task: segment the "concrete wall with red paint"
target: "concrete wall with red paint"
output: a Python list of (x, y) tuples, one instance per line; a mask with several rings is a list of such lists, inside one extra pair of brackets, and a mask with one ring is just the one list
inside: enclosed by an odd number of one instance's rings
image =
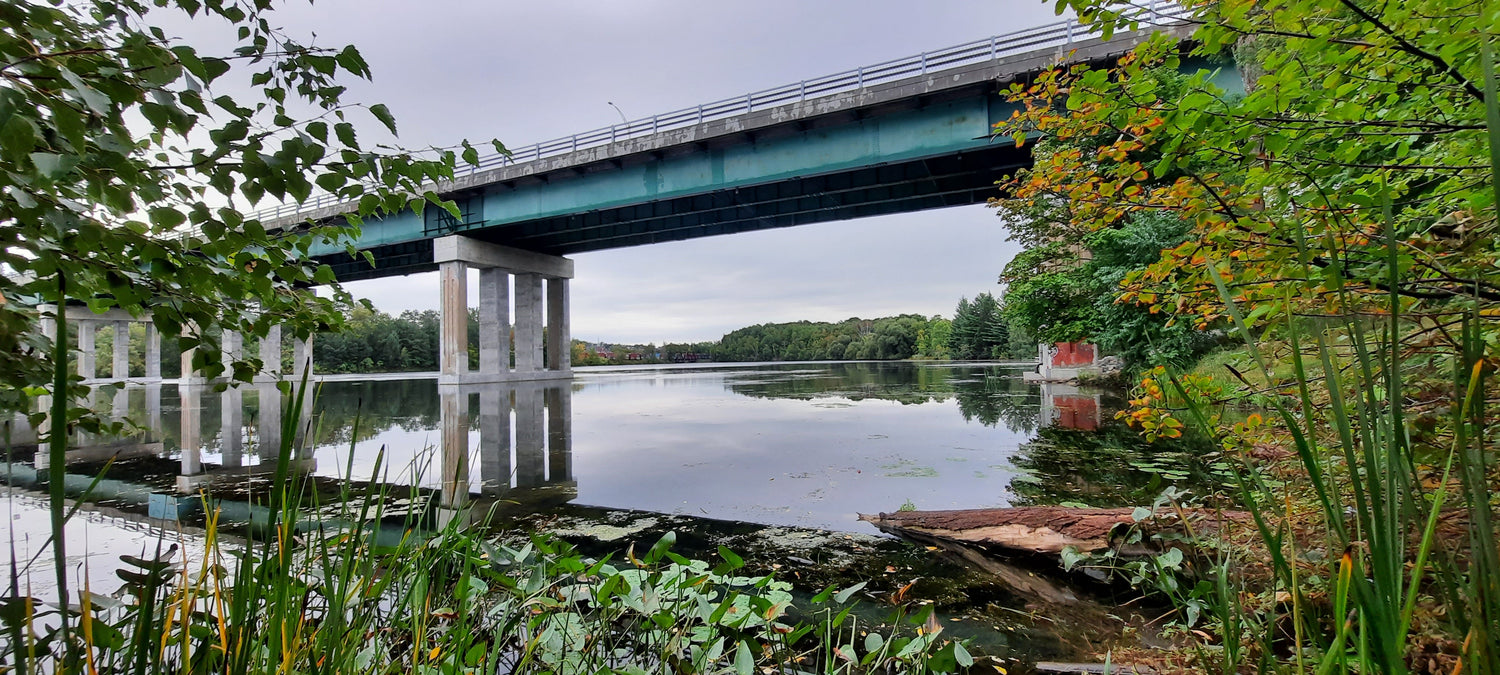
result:
[(1081, 342), (1059, 342), (1054, 344), (1055, 352), (1051, 362), (1054, 367), (1067, 368), (1072, 368), (1088, 366), (1094, 364), (1096, 353), (1094, 345)]

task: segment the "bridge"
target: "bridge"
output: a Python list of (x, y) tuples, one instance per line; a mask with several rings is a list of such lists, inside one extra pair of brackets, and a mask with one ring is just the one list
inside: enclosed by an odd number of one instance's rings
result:
[[(458, 205), (459, 217), (435, 207), (365, 219), (356, 247), (373, 255), (374, 265), (331, 245), (310, 252), (343, 282), (439, 270), (442, 279), (440, 383), (466, 384), (571, 377), (568, 290), (574, 267), (570, 254), (868, 216), (983, 203), (996, 193), (995, 183), (1030, 162), (1030, 149), (991, 135), (994, 125), (1009, 118), (1015, 108), (1000, 92), (1060, 63), (1109, 63), (1161, 29), (1182, 40), (1190, 30), (1178, 5), (1153, 0), (1139, 15), (1140, 29), (1102, 40), (1072, 19), (628, 122), (485, 157), (433, 191)], [(298, 228), (310, 222), (334, 222), (357, 205), (326, 193), (301, 204), (281, 206), (255, 214), (268, 228)], [(470, 268), (479, 268), (480, 368), (468, 371), (468, 272)], [(279, 354), (265, 353), (266, 362), (279, 362)]]

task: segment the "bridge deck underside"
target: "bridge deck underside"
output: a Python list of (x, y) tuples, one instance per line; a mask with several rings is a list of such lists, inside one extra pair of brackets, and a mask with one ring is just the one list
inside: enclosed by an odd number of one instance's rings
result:
[[(459, 227), (426, 233), (431, 237), (459, 233), (487, 241), (554, 255), (560, 255), (880, 215), (982, 203), (999, 194), (995, 183), (1030, 163), (1030, 153), (1007, 144), (968, 150), (963, 152), (659, 200), (575, 214), (498, 225)], [(345, 255), (324, 256), (343, 282), (434, 270), (431, 239), (369, 248), (377, 264), (372, 268), (364, 259), (352, 260)]]

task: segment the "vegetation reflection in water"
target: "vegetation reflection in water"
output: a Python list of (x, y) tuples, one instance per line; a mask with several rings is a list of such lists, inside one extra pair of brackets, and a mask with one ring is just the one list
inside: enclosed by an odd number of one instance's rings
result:
[[(1135, 432), (1113, 422), (1110, 410), (1118, 403), (1105, 396), (1089, 429), (1044, 424), (1041, 387), (1021, 381), (1019, 367), (908, 363), (823, 363), (709, 367), (668, 367), (585, 373), (565, 386), (570, 403), (567, 438), (537, 442), (566, 443), (578, 503), (777, 524), (860, 530), (853, 513), (894, 510), (906, 503), (922, 508), (960, 508), (1012, 505), (1075, 504), (1110, 506), (1149, 503), (1166, 484), (1211, 490), (1213, 478), (1196, 459), (1213, 447), (1188, 439), (1147, 445)], [(320, 476), (366, 478), (374, 456), (385, 447), (388, 479), (434, 489), (442, 487), (443, 414), (439, 389), (431, 380), (330, 381), (320, 387), (313, 437), (314, 472)], [(514, 484), (528, 463), (557, 463), (540, 447), (534, 460), (523, 455), (525, 416), (515, 405), (516, 391), (506, 388), (504, 438), (497, 442), (481, 427), (487, 404), (476, 389), (465, 389), (464, 429), (471, 467), (483, 467), (496, 446), (508, 453), (500, 462)], [(203, 463), (225, 463), (224, 407), (230, 395), (206, 390), (199, 401), (197, 439)], [(248, 388), (238, 399), (243, 408), (239, 463), (258, 463), (265, 388)], [(182, 457), (182, 405), (172, 386), (165, 388), (158, 427), (174, 460)], [(114, 472), (146, 478), (170, 461), (121, 462)], [(475, 470), (468, 483), (476, 496), (497, 479)], [(141, 390), (126, 390), (131, 411), (144, 412), (146, 397)], [(539, 426), (559, 412), (537, 411)]]
[[(627, 446), (639, 442), (661, 452), (660, 440), (674, 438), (679, 450), (702, 449), (715, 434), (744, 435), (752, 442), (734, 447), (745, 452), (770, 449), (798, 436), (854, 442), (813, 456), (812, 462), (865, 461), (870, 481), (847, 471), (796, 479), (785, 465), (763, 483), (745, 476), (748, 463), (691, 467), (658, 466), (663, 481), (681, 481), (681, 475), (723, 475), (707, 489), (732, 491), (743, 500), (716, 502), (732, 520), (782, 523), (776, 514), (742, 507), (776, 498), (777, 484), (832, 491), (821, 479), (834, 476), (848, 492), (829, 510), (894, 510), (905, 500), (929, 501), (961, 479), (980, 490), (960, 493), (976, 505), (1070, 503), (1113, 505), (1150, 499), (1165, 480), (1191, 484), (1206, 475), (1193, 467), (1196, 444), (1180, 442), (1180, 452), (1148, 451), (1133, 432), (1110, 423), (1106, 400), (1091, 431), (1041, 424), (1050, 416), (1040, 387), (1022, 382), (1016, 368), (974, 365), (855, 363), (645, 369), (587, 374), (565, 385), (463, 389), (468, 406), (456, 422), (469, 446), (473, 479), (465, 475), (456, 495), (441, 454), (443, 395), (432, 381), (336, 381), (323, 384), (313, 423), (313, 473), (324, 477), (320, 500), (341, 511), (336, 500), (351, 495), (336, 478), (368, 479), (378, 456), (394, 467), (407, 460), (418, 465), (416, 475), (385, 468), (386, 486), (371, 485), (394, 517), (409, 518), (406, 504), (447, 507), (463, 501), (477, 512), (509, 510), (491, 529), (572, 530), (571, 540), (614, 529), (626, 535), (589, 544), (590, 555), (609, 555), (632, 541), (644, 547), (672, 530), (680, 534), (680, 551), (694, 558), (714, 557), (720, 541), (745, 554), (758, 574), (793, 564), (793, 578), (810, 589), (864, 583), (876, 599), (902, 591), (931, 601), (946, 617), (964, 617), (953, 629), (972, 636), (988, 652), (1062, 656), (1091, 650), (1026, 618), (1039, 607), (1106, 637), (1122, 627), (1081, 591), (1047, 585), (1040, 605), (1036, 589), (1013, 589), (958, 559), (869, 537), (827, 533), (809, 539), (824, 542), (816, 552), (787, 549), (792, 531), (690, 517), (704, 514), (690, 509), (675, 517), (622, 516), (625, 512), (560, 505), (566, 500), (617, 508), (642, 508), (661, 488), (610, 478), (609, 453), (638, 464), (642, 455)], [(264, 414), (277, 399), (274, 389), (250, 388), (237, 394), (201, 389), (191, 416), (170, 386), (162, 397), (160, 428), (169, 457), (127, 459), (109, 471), (170, 492), (176, 461), (192, 453), (181, 446), (187, 438), (210, 473), (230, 460), (232, 443), (246, 465), (268, 461), (259, 445), (273, 438)], [(578, 454), (576, 465), (557, 474), (556, 437), (547, 435), (533, 480), (525, 478), (523, 399), (532, 396), (539, 405), (571, 400), (570, 433), (560, 447)], [(485, 479), (485, 431), (499, 409), (490, 397), (504, 391), (510, 475), (498, 493)], [(266, 492), (229, 484), (216, 489), (225, 499), (264, 499)], [(123, 392), (129, 407), (140, 409), (150, 397), (134, 389)], [(236, 419), (225, 404), (240, 404), (239, 433), (224, 433)], [(829, 432), (818, 420), (854, 414)], [(546, 494), (522, 489), (529, 480), (536, 486), (562, 485)], [(915, 444), (892, 454), (880, 446), (891, 441)], [(184, 435), (183, 420), (198, 419), (199, 428)], [(798, 421), (775, 435), (767, 431), (788, 420)], [(916, 425), (905, 439), (895, 432), (906, 423)], [(537, 429), (554, 429), (550, 419), (535, 419)], [(1067, 599), (1067, 607), (1048, 605), (1044, 599)], [(527, 507), (545, 509), (536, 516), (523, 515)]]

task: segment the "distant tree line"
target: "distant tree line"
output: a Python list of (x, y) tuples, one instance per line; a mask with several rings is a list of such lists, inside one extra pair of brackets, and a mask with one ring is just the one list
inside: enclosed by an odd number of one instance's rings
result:
[[(418, 311), (408, 310), (396, 316), (360, 308), (352, 310), (342, 331), (320, 334), (313, 341), (315, 371), (327, 373), (405, 372), (434, 371), (438, 369), (440, 315), (436, 310)], [(477, 316), (470, 316), (470, 348), (477, 358), (478, 327)]]
[[(836, 361), (912, 359), (1029, 359), (1036, 351), (1025, 331), (1009, 329), (994, 297), (983, 292), (972, 301), (962, 298), (952, 319), (911, 314), (873, 319), (852, 318), (837, 323), (805, 321), (761, 324), (731, 331), (716, 342), (649, 344), (623, 344), (572, 342), (572, 363), (578, 366), (641, 363), (668, 363), (705, 360), (724, 362), (829, 360)], [(320, 334), (314, 341), (315, 370), (322, 373), (427, 372), (438, 370), (440, 315), (436, 310), (407, 311), (395, 316), (362, 308), (351, 309), (341, 332)], [(478, 367), (478, 313), (471, 309), (468, 319), (470, 368)]]

